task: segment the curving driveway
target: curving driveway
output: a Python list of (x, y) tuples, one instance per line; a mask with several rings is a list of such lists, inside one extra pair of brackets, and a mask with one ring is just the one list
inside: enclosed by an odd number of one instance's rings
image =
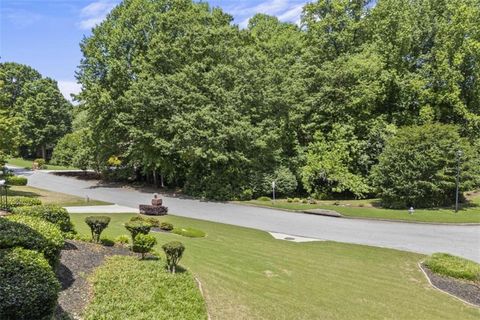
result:
[[(480, 226), (464, 226), (425, 224), (334, 218), (297, 213), (292, 213), (271, 209), (246, 206), (228, 203), (210, 202), (164, 196), (164, 202), (171, 213), (180, 216), (200, 219), (269, 231), (320, 239), (390, 248), (428, 254), (436, 252), (446, 252), (471, 259), (480, 262)], [(100, 185), (93, 181), (84, 181), (73, 178), (56, 176), (45, 172), (33, 172), (17, 169), (17, 174), (29, 175), (29, 185), (35, 187), (105, 201), (136, 208), (140, 203), (148, 203), (153, 195), (149, 192), (127, 188), (104, 186)]]

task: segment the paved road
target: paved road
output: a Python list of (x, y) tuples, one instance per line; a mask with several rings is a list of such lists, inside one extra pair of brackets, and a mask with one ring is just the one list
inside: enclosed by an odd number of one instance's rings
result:
[[(438, 252), (446, 252), (468, 258), (480, 262), (480, 226), (458, 226), (418, 224), (334, 218), (287, 212), (270, 209), (245, 206), (227, 203), (209, 202), (171, 197), (165, 196), (164, 202), (169, 208), (170, 213), (180, 216), (195, 218), (269, 231), (321, 239), (391, 248), (427, 254)], [(91, 181), (82, 181), (77, 179), (57, 176), (42, 172), (31, 173), (27, 171), (22, 173), (29, 176), (29, 185), (36, 187), (59, 192), (101, 200), (135, 208), (139, 203), (149, 203), (153, 194), (133, 189), (103, 186)]]

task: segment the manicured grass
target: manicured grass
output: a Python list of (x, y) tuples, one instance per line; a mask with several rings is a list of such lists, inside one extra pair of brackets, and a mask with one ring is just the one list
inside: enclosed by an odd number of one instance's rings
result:
[(95, 200), (90, 199), (87, 203), (85, 198), (80, 197), (56, 192), (49, 191), (28, 186), (13, 186), (8, 192), (9, 196), (21, 196), (37, 198), (41, 200), (43, 204), (55, 204), (61, 206), (85, 206), (106, 205), (110, 205), (111, 203)]
[[(250, 229), (168, 215), (160, 219), (177, 225), (202, 230), (209, 236), (202, 238), (188, 238), (169, 233), (153, 233), (159, 242), (155, 249), (161, 252), (161, 244), (174, 240), (184, 242), (186, 249), (181, 264), (189, 269), (202, 283), (206, 295), (207, 307), (213, 319), (406, 319), (478, 319), (479, 311), (430, 287), (417, 264), (423, 259), (423, 255), (382, 248), (330, 242), (295, 243), (274, 239), (267, 233)], [(112, 220), (103, 235), (113, 238), (121, 234), (128, 234), (122, 224), (136, 214), (111, 214)], [(72, 220), (80, 234), (89, 235), (89, 231), (83, 220), (89, 214), (71, 214)]]
[(345, 216), (366, 218), (400, 220), (408, 221), (429, 222), (452, 223), (480, 223), (480, 197), (476, 197), (471, 202), (471, 206), (463, 209), (456, 213), (450, 209), (415, 209), (414, 214), (410, 215), (407, 210), (398, 210), (378, 208), (374, 206), (378, 200), (352, 200), (330, 201), (320, 201), (316, 204), (306, 204), (295, 202), (290, 203), (283, 199), (274, 201), (262, 201), (254, 200), (235, 203), (246, 204), (298, 211), (313, 209), (324, 209), (333, 210), (338, 212)]
[[(33, 162), (34, 159), (13, 158), (12, 158), (8, 158), (7, 160), (7, 164), (19, 167), (30, 169), (32, 168)], [(75, 170), (78, 169), (73, 167), (59, 166), (48, 164), (46, 164), (46, 170)]]
[(427, 259), (424, 263), (429, 269), (436, 273), (455, 278), (468, 280), (480, 282), (480, 264), (474, 262), (463, 258), (444, 253), (435, 253)]
[(205, 303), (191, 273), (187, 272), (181, 272), (174, 275), (166, 272), (164, 260), (139, 260), (135, 257), (115, 256), (109, 258), (102, 266), (97, 269), (91, 279), (94, 287), (93, 299), (87, 308), (84, 318), (88, 320), (111, 319), (124, 319), (135, 320), (146, 319), (169, 320), (196, 320), (207, 319)]

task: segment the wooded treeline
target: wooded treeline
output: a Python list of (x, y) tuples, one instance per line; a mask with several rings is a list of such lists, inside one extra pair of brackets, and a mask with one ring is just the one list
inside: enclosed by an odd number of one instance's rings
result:
[[(300, 25), (280, 22), (276, 17), (260, 14), (251, 19), (247, 28), (242, 29), (232, 23), (232, 16), (218, 8), (188, 0), (124, 0), (81, 44), (83, 57), (76, 76), (83, 89), (78, 98), (77, 130), (63, 139), (56, 158), (72, 163), (71, 154), (81, 154), (76, 163), (98, 169), (114, 166), (127, 175), (135, 173), (156, 177), (154, 181), (182, 187), (189, 194), (218, 199), (246, 198), (269, 193), (272, 180), (276, 180), (280, 193), (305, 192), (319, 196), (373, 196), (379, 191), (376, 182), (381, 178), (372, 174), (386, 143), (399, 129), (411, 126), (429, 126), (438, 123), (454, 125), (447, 129), (459, 132), (451, 139), (463, 139), (458, 145), (477, 146), (480, 135), (480, 0), (379, 0), (375, 3), (365, 0), (320, 0), (305, 5)], [(455, 178), (453, 173), (448, 183), (450, 189)]]

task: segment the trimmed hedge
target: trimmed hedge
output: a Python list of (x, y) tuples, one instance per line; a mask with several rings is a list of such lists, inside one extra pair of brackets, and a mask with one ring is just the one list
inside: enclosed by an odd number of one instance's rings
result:
[(55, 225), (40, 218), (18, 215), (12, 215), (5, 218), (0, 218), (0, 249), (16, 247), (20, 247), (37, 251), (43, 253), (45, 257), (49, 262), (51, 266), (55, 267), (59, 260), (60, 252), (64, 245), (64, 239), (60, 230)]
[(58, 226), (61, 231), (65, 233), (74, 232), (73, 224), (71, 223), (69, 214), (65, 209), (59, 206), (55, 205), (41, 205), (37, 206), (21, 207), (13, 209), (13, 213), (21, 215), (39, 217)]
[(142, 221), (131, 221), (126, 223), (125, 224), (125, 228), (131, 233), (132, 241), (133, 242), (135, 241), (135, 237), (139, 234), (148, 234), (153, 226), (150, 223)]
[(5, 320), (33, 319), (44, 320), (51, 319), (56, 306), (60, 285), (52, 269), (41, 253), (17, 247), (15, 248), (0, 250), (0, 319)]
[(96, 243), (99, 243), (101, 238), (101, 233), (107, 228), (109, 223), (110, 223), (110, 217), (106, 216), (89, 216), (85, 218), (85, 222), (90, 228), (91, 229), (92, 241)]
[(166, 257), (167, 267), (170, 272), (175, 274), (177, 265), (182, 257), (185, 249), (185, 247), (182, 242), (175, 241), (165, 243), (162, 247), (165, 253)]
[(28, 180), (26, 177), (20, 176), (10, 176), (6, 178), (6, 182), (8, 185), (15, 186), (26, 186), (28, 182)]
[(157, 242), (155, 237), (153, 235), (145, 234), (138, 234), (135, 238), (134, 243), (133, 241), (132, 251), (136, 253), (140, 253), (141, 254), (141, 258), (143, 259), (145, 258), (145, 254), (151, 251), (153, 247)]
[(41, 205), (42, 203), (40, 199), (27, 197), (18, 196), (14, 196), (12, 197), (8, 197), (8, 201), (7, 206), (10, 209), (29, 206)]
[(435, 273), (459, 279), (463, 279), (480, 282), (480, 264), (470, 260), (455, 256), (445, 253), (435, 253), (428, 258), (424, 263), (429, 269)]
[(168, 231), (172, 231), (174, 228), (173, 224), (172, 224), (168, 222), (161, 222), (160, 227), (161, 230)]

